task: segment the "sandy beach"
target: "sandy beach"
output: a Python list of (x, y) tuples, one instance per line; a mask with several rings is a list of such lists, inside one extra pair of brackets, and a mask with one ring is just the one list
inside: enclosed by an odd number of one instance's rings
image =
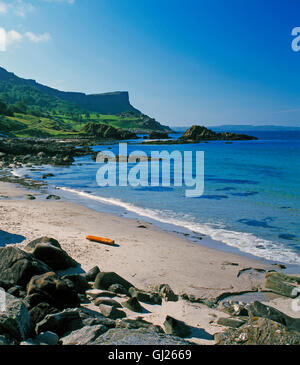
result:
[[(62, 200), (54, 201), (45, 200), (45, 193), (28, 191), (8, 183), (0, 182), (0, 194), (3, 198), (0, 202), (0, 214), (1, 224), (0, 241), (1, 245), (14, 244), (21, 248), (32, 240), (44, 236), (53, 237), (59, 241), (63, 249), (81, 265), (80, 270), (86, 271), (97, 265), (101, 271), (114, 271), (142, 290), (153, 289), (159, 284), (168, 283), (175, 293), (192, 295), (196, 298), (214, 300), (222, 294), (264, 290), (264, 272), (246, 270), (250, 268), (269, 270), (275, 268), (262, 261), (211, 249), (164, 231), (141, 220), (122, 218), (108, 214), (100, 213), (85, 207)], [(161, 306), (145, 305), (145, 313), (143, 317), (156, 324), (162, 324), (167, 314), (184, 321), (193, 328), (192, 340), (197, 343), (214, 344), (212, 335), (223, 328), (216, 324), (217, 318), (228, 316), (217, 309), (212, 309), (203, 304), (193, 303), (181, 299), (177, 302), (166, 302)], [(85, 240), (87, 234), (98, 235), (114, 239), (117, 245), (113, 247)], [(290, 310), (289, 299), (274, 300), (274, 306), (290, 315), (295, 316)], [(24, 197), (29, 193), (36, 196), (36, 200), (28, 200)], [(128, 317), (136, 317), (136, 313), (128, 311)]]

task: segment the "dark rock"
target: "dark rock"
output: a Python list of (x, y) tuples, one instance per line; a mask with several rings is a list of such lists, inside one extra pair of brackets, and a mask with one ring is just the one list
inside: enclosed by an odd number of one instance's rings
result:
[(144, 291), (136, 289), (137, 288), (131, 287), (128, 292), (131, 297), (133, 298), (137, 298), (138, 301), (145, 303), (152, 304), (156, 304), (160, 305), (162, 303), (162, 299), (158, 293), (148, 293)]
[(278, 294), (292, 298), (293, 298), (297, 297), (300, 293), (300, 277), (292, 276), (281, 273), (273, 272), (268, 272), (266, 275), (266, 281), (265, 286), (269, 289)]
[(248, 316), (248, 310), (246, 309), (246, 305), (245, 303), (229, 301), (222, 301), (224, 302), (220, 302), (219, 307), (220, 310), (232, 316)]
[(100, 304), (111, 306), (118, 308), (122, 308), (121, 304), (118, 302), (110, 298), (100, 297), (99, 297), (94, 300), (94, 304), (97, 306), (102, 305)]
[(0, 312), (0, 333), (8, 336), (12, 338), (20, 341), (30, 337), (33, 328), (29, 312), (22, 300), (19, 299), (7, 293), (5, 295), (5, 306)]
[(238, 328), (246, 322), (247, 321), (235, 318), (226, 318), (222, 317), (218, 319), (217, 324), (228, 327), (234, 328)]
[(64, 270), (69, 268), (78, 266), (78, 263), (68, 255), (65, 251), (61, 249), (56, 247), (49, 243), (40, 243), (35, 246), (33, 253), (34, 257), (46, 263), (50, 267), (54, 270)]
[(29, 252), (32, 253), (37, 245), (43, 243), (51, 244), (53, 246), (57, 248), (62, 249), (58, 241), (52, 238), (46, 237), (43, 237), (36, 239), (30, 242), (26, 245), (24, 249)]
[(116, 324), (114, 320), (106, 317), (99, 313), (94, 311), (92, 311), (86, 308), (78, 308), (74, 310), (78, 312), (84, 327), (85, 326), (102, 325), (107, 327), (108, 328), (115, 328)]
[(99, 307), (101, 314), (108, 318), (116, 320), (117, 319), (126, 317), (126, 313), (120, 310), (113, 306), (110, 306), (102, 304), (98, 306)]
[(71, 275), (66, 275), (62, 277), (62, 280), (70, 280), (73, 285), (75, 290), (79, 293), (81, 294), (85, 294), (85, 293), (90, 287), (86, 278), (78, 274), (75, 274)]
[(146, 321), (141, 318), (133, 319), (126, 318), (122, 319), (117, 319), (116, 322), (116, 327), (118, 328), (137, 329), (141, 328), (145, 328), (149, 331), (161, 333), (164, 333), (163, 329), (159, 326)]
[(170, 335), (174, 335), (182, 338), (187, 337), (191, 335), (191, 330), (189, 326), (188, 326), (183, 322), (169, 316), (167, 316), (165, 322), (164, 321), (165, 332)]
[(87, 280), (88, 281), (95, 281), (96, 277), (100, 271), (99, 267), (97, 266), (94, 267), (86, 273), (81, 275), (84, 276)]
[(45, 198), (48, 200), (60, 200), (61, 198), (59, 196), (55, 195), (51, 194), (53, 195), (49, 195)]
[(39, 275), (51, 271), (50, 267), (44, 263), (34, 257), (34, 256), (15, 247), (11, 247), (0, 248), (0, 276), (2, 281), (13, 283), (11, 284), (16, 285), (25, 286), (30, 280), (34, 275)]
[(279, 323), (287, 327), (287, 329), (291, 330), (295, 330), (300, 332), (300, 319), (298, 318), (293, 318), (270, 306), (265, 305), (257, 301), (255, 302), (247, 305), (247, 309), (250, 317), (261, 317), (269, 319)]
[(120, 284), (127, 290), (134, 285), (131, 284), (126, 280), (121, 277), (117, 274), (113, 272), (100, 272), (99, 274), (98, 272), (96, 279), (95, 278), (94, 288), (97, 289), (102, 289), (107, 290), (111, 285), (116, 284)]
[(44, 344), (53, 346), (58, 345), (59, 339), (58, 335), (55, 333), (49, 331), (40, 334), (33, 339), (34, 341), (35, 342), (39, 344)]
[(30, 316), (33, 323), (36, 324), (40, 322), (49, 314), (59, 313), (57, 312), (59, 311), (55, 308), (54, 308), (49, 304), (45, 302), (40, 302), (42, 303), (39, 303), (34, 307), (30, 310)]
[(168, 335), (151, 331), (144, 328), (136, 329), (128, 329), (118, 328), (116, 329), (111, 329), (103, 335), (99, 337), (94, 341), (93, 345), (111, 345), (115, 346), (126, 345), (151, 345), (155, 346), (164, 345), (191, 345), (191, 343), (185, 341), (178, 337)]
[(71, 288), (61, 279), (53, 272), (49, 272), (39, 276), (34, 276), (30, 281), (28, 285), (27, 292), (28, 295), (36, 293), (44, 295), (51, 298), (49, 304), (55, 307), (60, 309), (74, 307), (79, 306), (80, 302), (79, 298), (76, 292)]
[(286, 327), (274, 321), (264, 318), (253, 317), (244, 325), (238, 328), (230, 329), (222, 333), (217, 333), (214, 337), (217, 345), (300, 345), (300, 334), (295, 331), (290, 331), (286, 329)]
[(124, 287), (123, 285), (119, 284), (115, 284), (111, 285), (108, 289), (110, 291), (117, 294), (122, 294), (127, 295), (128, 293), (128, 292)]
[(20, 292), (22, 292), (22, 287), (20, 286), (15, 286), (11, 287), (11, 288), (7, 290), (7, 294), (8, 293), (14, 296), (14, 297), (18, 297), (20, 296)]
[(178, 296), (176, 295), (168, 284), (161, 284), (158, 288), (159, 293), (161, 297), (162, 298), (166, 301), (174, 301), (174, 302), (178, 301)]
[(152, 139), (167, 139), (169, 138), (168, 133), (162, 132), (154, 132), (156, 131), (152, 132), (149, 134), (149, 138)]
[(25, 196), (27, 200), (35, 200), (36, 198), (36, 197), (30, 194), (26, 194)]
[(76, 330), (72, 332), (66, 336), (62, 338), (61, 339), (63, 345), (88, 345), (95, 341), (98, 337), (107, 331), (108, 329), (107, 327), (100, 324), (101, 325), (87, 326), (86, 326), (78, 330)]
[(138, 302), (137, 298), (133, 297), (135, 298), (131, 298), (124, 302), (122, 302), (122, 306), (127, 308), (132, 311), (140, 313), (144, 310), (143, 309), (139, 302)]

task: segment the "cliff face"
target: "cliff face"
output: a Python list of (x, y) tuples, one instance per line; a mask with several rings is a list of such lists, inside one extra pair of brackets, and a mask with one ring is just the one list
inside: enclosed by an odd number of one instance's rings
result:
[(0, 81), (8, 82), (11, 84), (33, 87), (50, 96), (75, 104), (84, 109), (97, 112), (103, 114), (120, 114), (128, 111), (132, 111), (140, 114), (140, 112), (131, 105), (129, 99), (129, 95), (127, 91), (120, 91), (108, 93), (87, 95), (79, 92), (67, 92), (58, 90), (38, 83), (34, 80), (21, 78), (12, 73), (5, 70), (4, 68), (0, 67)]

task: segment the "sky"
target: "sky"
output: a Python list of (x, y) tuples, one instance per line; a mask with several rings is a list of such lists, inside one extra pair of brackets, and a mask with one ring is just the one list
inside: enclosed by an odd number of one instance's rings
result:
[(209, 126), (224, 124), (270, 124), (292, 126), (300, 126), (300, 52), (292, 50), (292, 41), (296, 42), (296, 33), (292, 36), (292, 30), (300, 25), (300, 0), (130, 0), (0, 0), (0, 65), (21, 77), (34, 79), (41, 83), (66, 91), (78, 91), (88, 93), (99, 93), (113, 91), (129, 91), (131, 103), (138, 109), (163, 123), (172, 126), (186, 126), (197, 123)]

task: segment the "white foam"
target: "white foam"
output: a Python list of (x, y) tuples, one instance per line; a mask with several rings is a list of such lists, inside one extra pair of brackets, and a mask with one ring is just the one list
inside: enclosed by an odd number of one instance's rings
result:
[(100, 202), (102, 203), (121, 207), (140, 216), (152, 219), (162, 223), (171, 224), (177, 226), (182, 227), (191, 231), (210, 236), (213, 240), (221, 242), (229, 246), (237, 248), (243, 252), (272, 261), (277, 261), (290, 264), (295, 264), (300, 265), (300, 257), (296, 252), (280, 243), (267, 240), (258, 237), (250, 233), (238, 232), (224, 229), (220, 227), (216, 227), (209, 224), (201, 224), (194, 221), (193, 217), (186, 215), (183, 219), (171, 211), (165, 211), (143, 208), (136, 206), (133, 204), (124, 202), (118, 199), (96, 196), (85, 192), (74, 189), (63, 187), (58, 188), (58, 189)]

